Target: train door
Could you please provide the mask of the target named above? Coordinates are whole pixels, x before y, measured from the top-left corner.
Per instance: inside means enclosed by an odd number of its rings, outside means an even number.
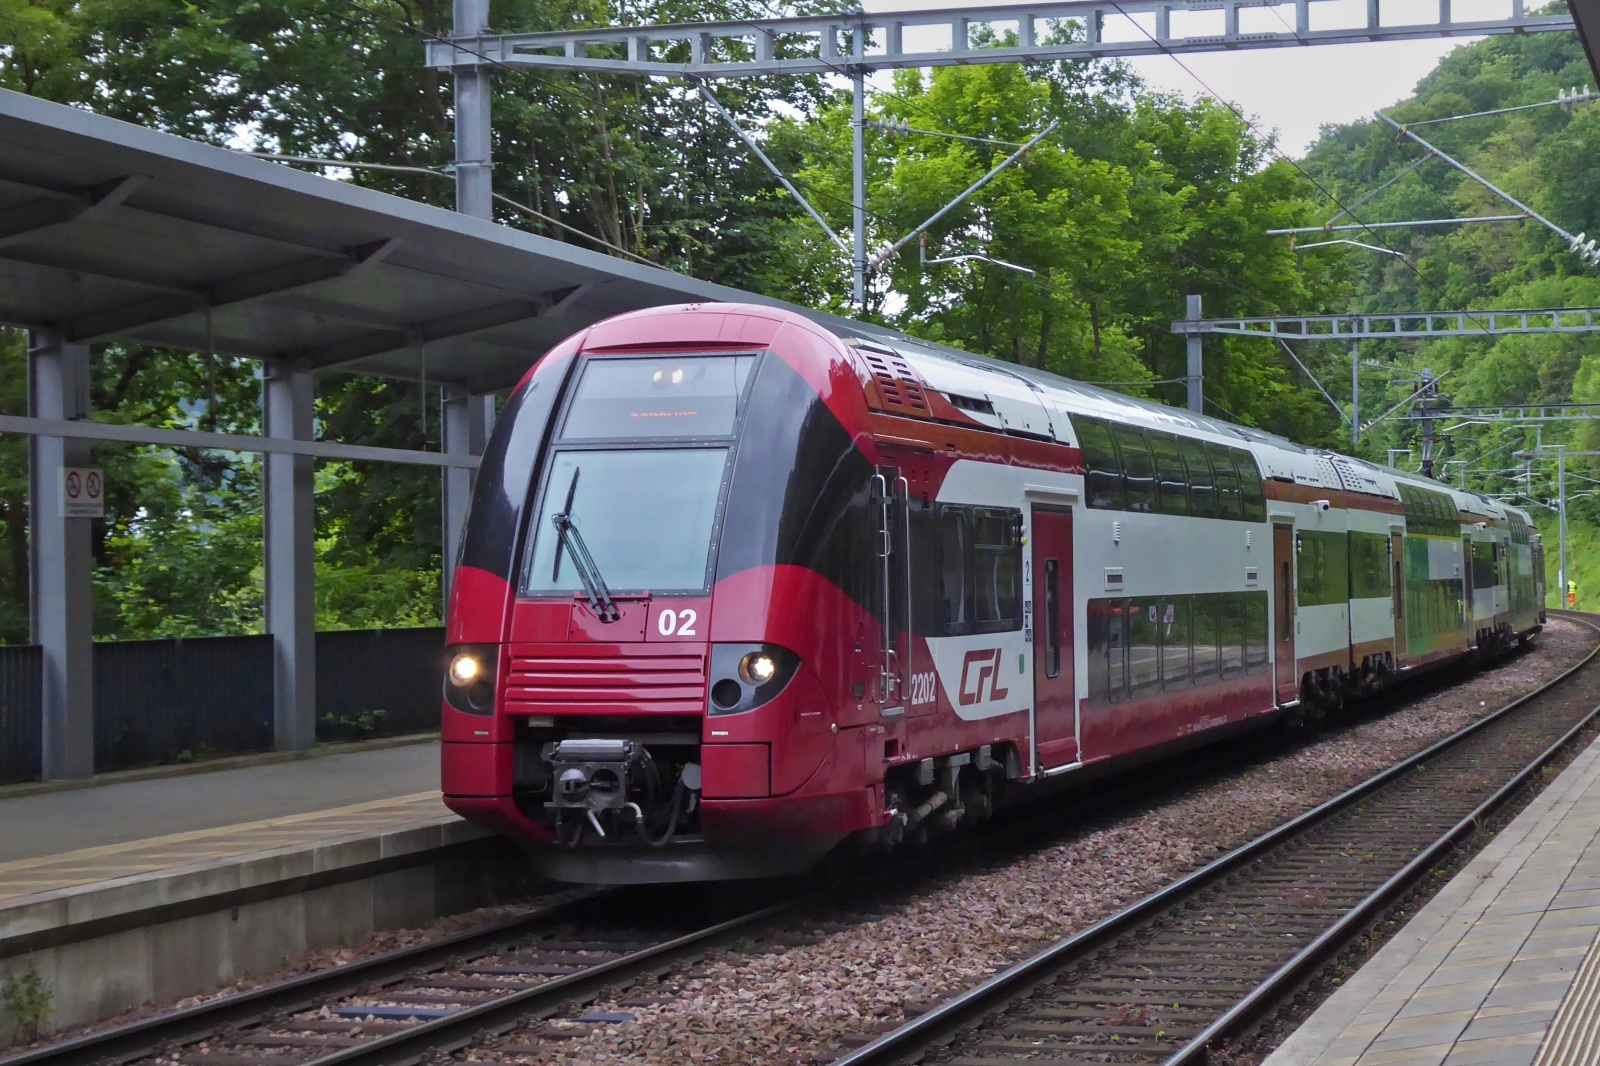
[[[1273,525],[1274,558],[1274,584],[1276,629],[1274,650],[1275,676],[1278,703],[1285,705],[1299,699],[1299,682],[1295,646],[1296,609],[1295,596],[1295,568],[1293,527],[1289,525]]]
[[[1470,536],[1463,535],[1462,540],[1463,558],[1464,562],[1462,568],[1465,609],[1464,614],[1469,647],[1475,646],[1477,642],[1474,599],[1475,585],[1473,542]]]
[[[1404,540],[1403,533],[1391,528],[1390,537],[1390,554],[1392,573],[1392,583],[1394,631],[1394,654],[1397,667],[1406,651],[1406,628],[1404,584]]]
[[[1031,517],[1033,632],[1035,666],[1034,685],[1034,734],[1038,765],[1043,770],[1079,761],[1073,654],[1072,510],[1034,504]]]

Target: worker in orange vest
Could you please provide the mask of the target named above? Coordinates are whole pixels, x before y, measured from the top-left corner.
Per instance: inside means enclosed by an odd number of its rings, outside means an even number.
[[[1575,609],[1577,597],[1577,585],[1575,580],[1568,580],[1567,596],[1570,609]]]

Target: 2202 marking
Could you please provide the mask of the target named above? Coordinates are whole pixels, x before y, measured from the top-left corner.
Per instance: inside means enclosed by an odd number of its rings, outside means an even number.
[[[913,674],[911,678],[910,703],[915,704],[935,703],[936,695],[936,672]]]

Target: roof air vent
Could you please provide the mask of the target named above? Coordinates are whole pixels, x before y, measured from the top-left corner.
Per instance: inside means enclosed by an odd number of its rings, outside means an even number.
[[[886,408],[897,408],[903,413],[928,414],[928,406],[920,380],[906,361],[892,352],[862,346],[858,349],[865,360],[877,384]]]

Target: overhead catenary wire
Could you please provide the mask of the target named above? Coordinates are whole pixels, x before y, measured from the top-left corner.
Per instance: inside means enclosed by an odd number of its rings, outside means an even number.
[[[1223,97],[1198,75],[1174,52],[1129,15],[1116,0],[1111,0],[1111,5],[1131,23],[1162,53],[1173,61],[1214,99],[1233,114],[1267,144],[1271,146],[1271,150],[1287,163],[1345,214],[1358,223],[1362,223],[1339,199],[1335,194],[1320,182],[1301,165],[1262,134],[1258,126],[1234,104]],[[1400,257],[1422,286],[1442,296],[1449,296],[1425,276],[1409,257]],[[1481,320],[1463,308],[1456,308],[1455,312],[1481,326]],[[1499,338],[1491,338],[1491,350],[1498,348],[1505,350]],[[1377,232],[1370,229],[1368,231],[1376,242],[1381,240]],[[1421,394],[1420,390],[1410,400]],[[1416,137],[1419,143],[1426,144]],[[1375,425],[1376,420],[1367,426]]]
[[[1476,112],[1465,114],[1412,121],[1406,122],[1407,126],[1414,127],[1481,118],[1555,106],[1571,106],[1578,103],[1600,100],[1600,93],[1593,92],[1586,84],[1581,94],[1575,87],[1570,91],[1558,89],[1558,97],[1554,100]]]

